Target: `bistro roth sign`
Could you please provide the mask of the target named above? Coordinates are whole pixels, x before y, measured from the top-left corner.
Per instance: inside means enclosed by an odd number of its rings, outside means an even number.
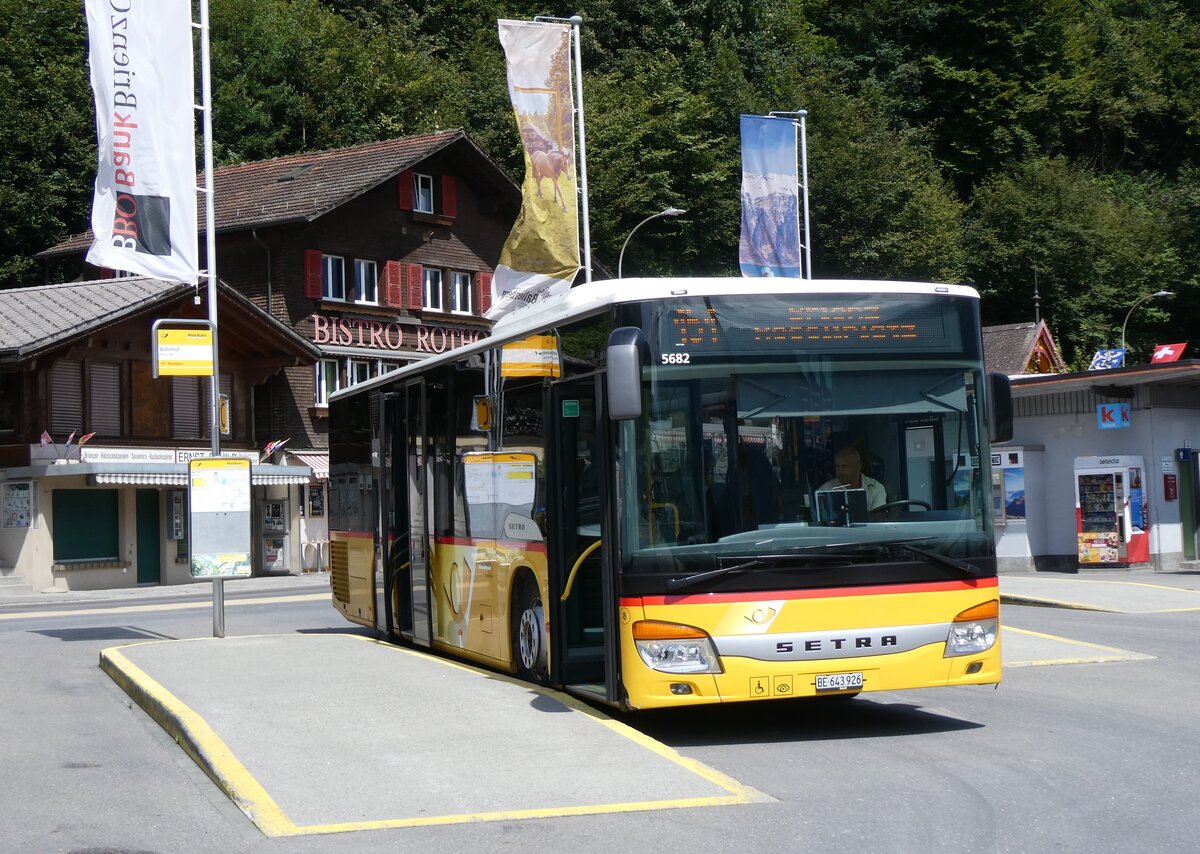
[[[427,326],[406,327],[397,322],[388,322],[313,314],[313,344],[335,346],[356,346],[368,348],[438,353],[474,342],[484,334],[480,330],[460,329],[451,327]]]

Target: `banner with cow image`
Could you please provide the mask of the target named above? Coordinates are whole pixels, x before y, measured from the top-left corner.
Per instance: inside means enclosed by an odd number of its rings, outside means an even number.
[[[747,276],[801,277],[800,250],[799,186],[797,167],[797,126],[791,118],[741,115],[742,172],[742,217],[739,257],[741,272]]]
[[[93,265],[194,285],[198,280],[197,219],[191,0],[84,0],[89,34],[89,64],[97,117],[98,167],[94,188],[92,226],[95,238],[86,260]]]
[[[492,282],[492,304],[485,316],[492,320],[568,290],[580,267],[578,209],[574,155],[574,104],[571,85],[571,26],[564,24],[499,20],[499,37],[506,56],[509,93],[524,149],[526,167],[521,211],[503,248]]]

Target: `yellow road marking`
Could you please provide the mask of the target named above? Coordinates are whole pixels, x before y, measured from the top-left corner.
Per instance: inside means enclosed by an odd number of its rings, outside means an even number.
[[[51,611],[32,611],[0,614],[0,620],[35,619],[69,616],[92,616],[104,614],[116,614],[171,611],[206,608],[212,608],[211,600],[194,602],[156,604]],[[225,608],[231,607],[289,602],[327,600],[331,598],[331,593],[322,593],[271,597],[259,597],[244,599],[224,599]]]
[[[501,674],[415,650],[404,649],[376,639],[357,635],[344,635],[400,653],[508,683],[546,696],[725,790],[729,795],[597,804],[310,825],[297,825],[289,818],[204,719],[119,652],[123,649],[157,643],[174,643],[180,641],[152,641],[129,644],[101,651],[101,667],[149,714],[169,733],[227,796],[269,837],[325,834],[369,830],[630,812],[666,809],[774,802],[773,798],[689,757],[610,717],[571,696]]]
[[[1058,664],[1076,664],[1153,659],[1155,656],[1073,639],[1027,630],[1020,629],[1005,625],[1001,628],[1003,633],[1016,633],[1066,644],[1094,649],[1113,654],[1109,655],[1098,655],[1085,657],[1042,659],[1005,662],[1003,667],[1040,666]]]

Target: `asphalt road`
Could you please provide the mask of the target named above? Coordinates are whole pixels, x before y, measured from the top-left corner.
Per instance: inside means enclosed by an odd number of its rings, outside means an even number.
[[[538,851],[615,852],[799,851],[814,850],[889,852],[1193,851],[1200,831],[1197,801],[1200,686],[1196,641],[1200,613],[1114,614],[1007,606],[1003,617],[1007,626],[1153,655],[1152,660],[1010,668],[1000,688],[966,688],[870,695],[846,702],[779,702],[759,706],[622,716],[625,723],[775,799],[770,803],[350,833],[290,839],[267,839],[233,806],[166,735],[96,666],[100,649],[137,640],[212,636],[211,600],[188,595],[147,599],[0,606],[0,678],[5,686],[0,717],[0,764],[10,796],[0,799],[0,852],[197,852]],[[303,582],[243,596],[226,586],[226,635],[353,631],[324,600],[320,586]],[[536,747],[530,746],[526,774],[538,774]],[[363,734],[384,744],[387,732]],[[353,727],[353,721],[331,720],[330,726]]]

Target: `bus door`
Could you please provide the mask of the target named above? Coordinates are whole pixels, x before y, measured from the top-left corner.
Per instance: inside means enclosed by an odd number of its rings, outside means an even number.
[[[611,465],[607,448],[605,422],[599,416],[597,375],[560,381],[551,389],[548,438],[552,500],[548,502],[550,546],[549,550],[552,683],[616,703],[617,668],[616,593],[613,571],[602,543],[609,526],[608,515]]]
[[[429,483],[425,404],[425,382],[419,379],[407,383],[404,426],[406,455],[409,584],[411,609],[412,642],[425,646],[431,645],[428,550],[429,542],[427,522]],[[397,522],[403,530],[404,517],[400,516]]]
[[[407,406],[404,388],[382,393],[380,435],[380,527],[384,558],[384,569],[382,583],[382,611],[377,605],[377,612],[386,615],[382,628],[391,638],[397,634],[412,640],[412,587],[409,573],[410,561],[409,484],[407,474]]]

